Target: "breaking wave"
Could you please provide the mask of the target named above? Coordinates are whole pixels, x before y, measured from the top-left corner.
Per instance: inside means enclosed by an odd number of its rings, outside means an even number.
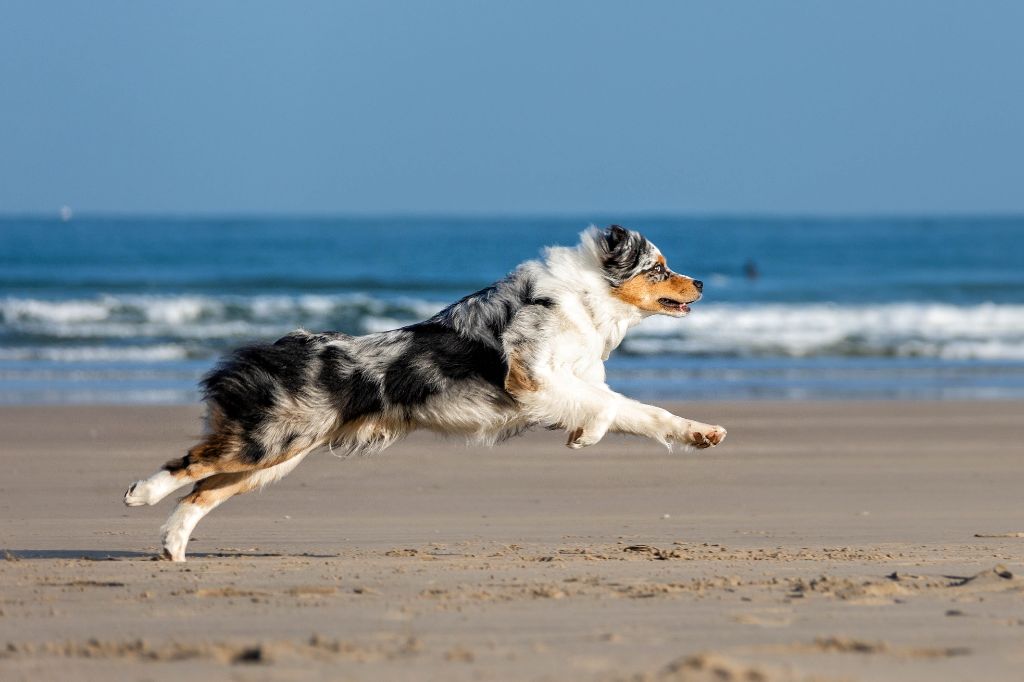
[[[647,319],[626,341],[623,349],[636,354],[668,354],[799,357],[822,356],[927,357],[955,360],[1024,360],[1024,305],[987,303],[971,305],[954,305],[939,303],[890,303],[863,305],[816,304],[719,305],[695,306],[694,312],[683,322],[662,317]]]
[[[252,339],[273,339],[299,326],[313,330],[333,329],[358,334],[380,331],[427,318],[446,304],[412,297],[378,297],[357,294],[317,295],[214,296],[194,295],[108,295],[74,299],[0,298],[0,360],[95,361],[159,362],[210,357],[235,344]],[[875,304],[698,304],[685,320],[653,317],[631,331],[621,349],[633,355],[664,355],[766,357],[856,356],[871,357],[923,357],[957,360],[1024,360],[1024,304],[986,304],[902,303]]]
[[[298,327],[314,329],[335,329],[356,334],[380,330],[381,320],[392,319],[404,321],[426,318],[443,306],[412,298],[381,299],[358,294],[340,295],[304,295],[224,296],[182,295],[178,296],[132,295],[121,296],[107,295],[81,299],[52,300],[8,297],[0,300],[0,336],[8,338],[31,338],[39,341],[116,339],[121,340],[171,339],[201,341],[219,341],[271,337]]]

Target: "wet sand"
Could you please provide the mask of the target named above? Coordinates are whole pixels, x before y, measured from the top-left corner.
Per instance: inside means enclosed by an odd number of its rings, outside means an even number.
[[[651,442],[616,437],[579,452],[563,447],[564,435],[540,431],[489,450],[424,435],[413,438],[379,456],[341,460],[325,450],[310,457],[294,474],[263,492],[233,499],[200,523],[183,566],[155,560],[159,527],[173,505],[127,509],[120,502],[126,485],[182,453],[202,427],[198,409],[161,407],[0,408],[0,660],[1,679],[162,679],[543,680],[1016,680],[1024,669],[1024,405],[1012,402],[760,403],[669,405],[677,413],[730,428],[727,443],[712,451],[667,453]]]

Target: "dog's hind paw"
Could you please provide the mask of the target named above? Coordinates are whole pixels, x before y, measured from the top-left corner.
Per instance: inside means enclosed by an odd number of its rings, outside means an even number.
[[[128,487],[124,496],[124,504],[131,507],[138,506],[154,505],[161,501],[169,492],[168,487],[159,485],[160,481],[155,481],[151,478],[137,481]]]
[[[140,480],[130,485],[124,495],[124,504],[131,507],[138,506],[143,506],[153,504],[150,500],[145,480]]]
[[[165,546],[162,551],[161,559],[179,563],[186,561],[184,546],[175,546],[171,547]]]
[[[177,478],[166,470],[161,470],[149,478],[137,481],[128,488],[124,496],[124,504],[132,507],[136,506],[155,505],[172,492],[188,482],[188,479]]]
[[[190,530],[182,525],[183,521],[187,523],[181,516],[179,508],[168,521],[168,525],[164,527],[161,540],[162,548],[162,558],[174,562],[186,562],[186,548],[189,540]],[[186,515],[189,508],[186,506]]]

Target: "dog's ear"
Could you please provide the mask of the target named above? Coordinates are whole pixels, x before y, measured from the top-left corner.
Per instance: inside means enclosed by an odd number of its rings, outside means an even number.
[[[644,255],[650,248],[649,242],[638,232],[630,230],[618,224],[614,224],[602,229],[592,225],[582,236],[581,246],[592,255],[602,270],[604,276],[612,286],[618,286],[634,274]]]
[[[602,236],[606,253],[610,255],[616,253],[628,239],[629,234],[629,230],[617,224],[613,224],[606,229]]]

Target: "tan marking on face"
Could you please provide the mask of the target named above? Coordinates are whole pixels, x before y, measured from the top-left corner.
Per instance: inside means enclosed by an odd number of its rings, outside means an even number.
[[[514,396],[526,392],[536,392],[540,387],[525,365],[515,353],[509,355],[508,360],[508,371],[504,383],[506,392]]]
[[[612,294],[621,300],[645,311],[655,313],[667,311],[658,301],[661,298],[667,298],[685,303],[690,303],[700,298],[701,293],[693,284],[693,279],[685,276],[674,274],[664,281],[651,282],[646,275],[640,274],[628,280],[618,287],[612,289]]]

